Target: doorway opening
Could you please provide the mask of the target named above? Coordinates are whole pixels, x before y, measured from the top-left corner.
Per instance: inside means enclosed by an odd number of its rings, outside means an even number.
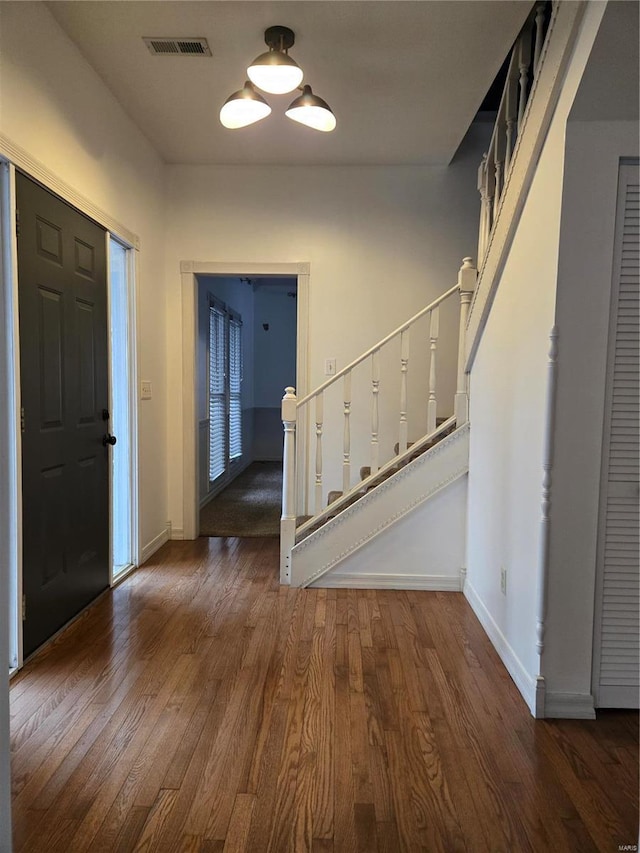
[[[201,536],[278,536],[281,511],[282,468],[282,432],[280,405],[284,387],[296,381],[297,317],[297,276],[255,275],[227,276],[221,275],[197,275],[198,309],[197,373],[199,530]]]
[[[251,277],[297,277],[296,356],[296,391],[304,397],[308,386],[308,344],[309,330],[310,264],[306,262],[259,262],[249,263],[182,260],[181,265],[182,339],[182,525],[172,528],[172,538],[193,539],[198,538],[200,516],[198,455],[199,435],[198,387],[199,365],[197,353],[198,331],[198,281],[202,276]],[[296,443],[296,454],[299,459],[306,458],[307,449],[306,430],[302,423]],[[307,495],[304,477],[300,475],[298,484],[299,494]]]

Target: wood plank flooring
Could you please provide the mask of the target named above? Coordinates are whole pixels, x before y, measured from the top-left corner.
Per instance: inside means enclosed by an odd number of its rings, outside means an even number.
[[[463,597],[453,593],[347,590],[297,590],[278,586],[277,539],[202,539],[168,544],[146,565],[98,603],[22,669],[11,687],[14,841],[15,851],[194,851],[282,851],[322,853],[540,851],[613,851],[638,842],[638,714],[631,712],[603,712],[597,721],[534,721]]]

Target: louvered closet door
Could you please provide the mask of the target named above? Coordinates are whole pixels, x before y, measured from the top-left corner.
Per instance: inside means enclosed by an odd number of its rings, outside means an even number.
[[[639,652],[639,492],[639,430],[640,340],[639,261],[640,218],[639,173],[637,164],[622,164],[620,170],[613,278],[607,400],[605,420],[596,621],[594,641],[594,692],[597,707],[638,707],[640,657]]]

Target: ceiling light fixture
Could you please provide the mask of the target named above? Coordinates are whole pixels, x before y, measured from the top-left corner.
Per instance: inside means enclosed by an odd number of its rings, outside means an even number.
[[[271,26],[265,32],[265,41],[270,49],[256,58],[247,69],[248,79],[243,88],[229,97],[220,111],[220,121],[226,128],[235,129],[249,125],[269,115],[271,108],[255,87],[272,94],[286,94],[299,88],[302,94],[295,98],[286,111],[287,117],[311,128],[325,132],[332,131],[336,126],[336,118],[326,101],[313,94],[310,85],[302,87],[303,71],[287,52],[295,42],[295,33],[285,26]]]
[[[291,29],[283,26],[272,26],[265,31],[265,41],[270,49],[256,58],[247,69],[247,74],[250,80],[263,91],[274,94],[283,94],[291,92],[300,86],[303,78],[303,72],[296,62],[288,54],[288,50],[295,43],[295,35]]]
[[[250,125],[267,117],[271,112],[271,108],[266,101],[255,89],[251,81],[246,81],[242,89],[232,94],[226,101],[220,111],[220,120],[224,127],[231,129],[236,129]]]
[[[336,126],[336,118],[329,106],[323,99],[313,94],[310,85],[305,85],[302,89],[302,94],[293,101],[286,111],[285,115],[295,121],[320,131],[331,132]]]

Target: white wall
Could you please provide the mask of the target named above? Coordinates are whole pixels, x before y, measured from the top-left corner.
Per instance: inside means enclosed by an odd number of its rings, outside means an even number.
[[[405,167],[168,167],[168,202],[172,212],[166,255],[168,299],[169,393],[175,404],[168,415],[171,446],[182,445],[181,398],[180,260],[269,263],[310,262],[309,387],[323,382],[324,358],[336,357],[339,369],[453,284],[463,255],[472,254],[477,243],[478,208],[475,174],[487,136],[487,125],[473,129],[453,164],[449,168]],[[171,519],[176,527],[182,527],[182,472],[179,454],[170,461],[169,486]],[[451,340],[449,380],[452,389],[456,344]]]
[[[166,332],[163,266],[163,165],[153,149],[41,3],[0,3],[0,111],[3,133],[92,202],[141,238],[141,248],[138,258],[138,377],[153,381],[154,398],[139,405],[139,423],[141,542],[144,546],[162,531],[168,517],[166,506],[167,481],[164,461],[167,456],[166,407]]]
[[[535,682],[540,667],[536,649],[536,594],[540,568],[539,559],[543,452],[549,333],[554,323],[567,118],[604,10],[596,5],[588,8],[566,73],[564,85],[512,245],[471,374],[471,439],[468,518],[468,594],[533,711]],[[507,594],[500,592],[501,567],[507,570]]]

